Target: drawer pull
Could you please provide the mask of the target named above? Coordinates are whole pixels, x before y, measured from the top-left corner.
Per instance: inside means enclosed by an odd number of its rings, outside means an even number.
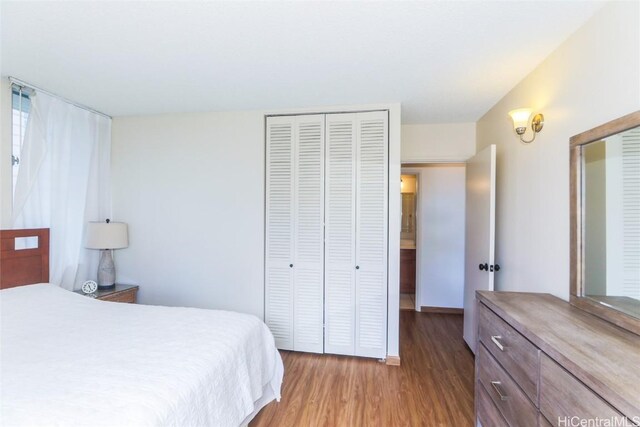
[[[508,396],[503,393],[501,387],[501,382],[499,381],[491,381],[491,384],[493,388],[496,392],[500,398],[501,401],[504,401],[508,399]]]
[[[498,340],[500,340],[503,338],[500,336],[491,336],[491,339],[494,344],[498,347],[500,351],[504,351],[504,347],[502,343]]]

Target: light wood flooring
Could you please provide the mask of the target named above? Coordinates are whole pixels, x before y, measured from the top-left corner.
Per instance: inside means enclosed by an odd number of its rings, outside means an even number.
[[[400,310],[415,310],[415,298],[414,294],[406,293],[401,293],[400,296]]]
[[[412,311],[401,311],[400,316],[401,367],[388,366],[375,360],[350,357],[289,352],[282,352],[285,369],[281,403],[272,402],[263,409],[251,423],[251,427],[264,426],[449,426],[461,427],[474,425],[473,403],[474,363],[472,354],[462,339],[462,314],[431,314]]]

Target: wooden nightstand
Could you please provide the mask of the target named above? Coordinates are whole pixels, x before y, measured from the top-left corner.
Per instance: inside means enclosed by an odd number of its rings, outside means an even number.
[[[98,290],[93,294],[84,294],[81,290],[73,291],[86,296],[95,295],[95,298],[100,300],[116,302],[132,303],[136,303],[137,292],[140,286],[134,285],[124,285],[116,284],[115,289],[105,290]]]

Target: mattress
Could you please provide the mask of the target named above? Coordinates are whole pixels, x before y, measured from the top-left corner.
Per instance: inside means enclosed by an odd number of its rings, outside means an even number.
[[[254,316],[232,312],[189,308],[138,305],[94,300],[47,283],[0,290],[0,423],[7,426],[28,425],[144,426],[150,425],[185,426],[237,426],[246,423],[265,404],[280,397],[283,365],[272,335],[264,323]]]

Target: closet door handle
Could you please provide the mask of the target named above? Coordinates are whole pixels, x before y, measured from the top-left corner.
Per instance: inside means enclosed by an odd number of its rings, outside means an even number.
[[[293,268],[293,264],[289,264],[289,267],[292,268]]]
[[[508,396],[502,392],[501,383],[500,381],[491,381],[491,384],[493,388],[496,392],[500,398],[500,400],[504,401],[508,399]]]
[[[360,268],[357,264],[355,268],[358,269]]]
[[[479,268],[481,271],[484,270],[488,271],[488,264],[486,263],[482,264],[479,264]]]

